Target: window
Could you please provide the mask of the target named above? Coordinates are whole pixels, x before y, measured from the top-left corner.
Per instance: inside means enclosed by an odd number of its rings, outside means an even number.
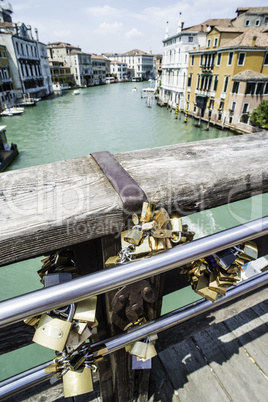
[[[232,102],[231,109],[232,113],[233,112],[235,111],[236,103],[237,102]]]
[[[192,55],[191,58],[191,66],[195,65],[194,64],[194,55]]]
[[[211,118],[212,114],[212,110],[209,110],[208,113],[208,117]]]
[[[238,65],[241,66],[243,66],[245,61],[245,55],[247,54],[243,53],[239,53],[238,61]]]
[[[260,26],[260,20],[258,18],[255,23],[256,26]]]
[[[220,66],[221,62],[221,58],[222,54],[220,53],[218,53],[217,56],[217,60],[216,65],[219,66]]]
[[[188,42],[192,42],[191,43],[193,42],[193,37],[188,37]]]
[[[249,108],[249,103],[244,103],[243,106],[242,113],[247,113]]]
[[[188,79],[188,87],[190,87],[192,83],[192,74],[189,74]]]
[[[209,48],[211,43],[211,39],[208,39],[207,44],[207,48]]]
[[[229,116],[229,124],[232,124],[233,120],[233,116]]]
[[[258,84],[257,82],[256,95],[263,95],[264,88],[264,84],[263,82],[259,82]]]
[[[226,76],[224,82],[223,92],[226,93],[227,91],[228,84],[229,80],[229,78],[230,77]]]
[[[209,104],[209,109],[213,109],[214,107],[214,100],[212,99],[210,99]]]
[[[268,93],[268,83],[266,83],[264,94],[267,95]]]
[[[268,53],[266,53],[264,57],[264,63],[262,64],[267,65],[268,65]]]
[[[203,53],[200,58],[200,66],[204,65],[203,64]]]
[[[233,52],[229,52],[228,61],[227,65],[228,63],[228,66],[232,65],[233,56]]]
[[[223,110],[224,106],[224,102],[222,101],[221,100],[219,107],[220,110]]]
[[[214,42],[213,46],[216,47],[217,47],[218,43],[218,38],[216,38],[218,37],[214,38]]]
[[[236,93],[236,95],[239,91],[240,82],[238,81],[234,81],[233,84],[232,93]]]
[[[248,82],[247,83],[246,88],[245,95],[252,94],[250,95],[254,95],[255,91],[256,83]]]
[[[216,91],[217,90],[218,82],[218,76],[215,76],[213,90]]]
[[[250,26],[250,21],[248,20],[245,21],[245,26]]]
[[[268,23],[268,17],[265,17],[264,24],[267,25]]]

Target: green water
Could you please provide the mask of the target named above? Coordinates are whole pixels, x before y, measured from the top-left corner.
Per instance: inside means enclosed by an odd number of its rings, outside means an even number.
[[[132,92],[134,84],[130,83],[124,83],[81,89],[81,95],[75,96],[68,90],[63,96],[41,101],[35,107],[26,109],[23,115],[1,118],[0,125],[7,125],[7,135],[9,143],[17,143],[20,152],[19,156],[8,169],[12,170],[87,155],[93,152],[106,150],[112,153],[208,139],[218,137],[231,136],[229,132],[212,128],[205,132],[205,125],[198,128],[193,125],[194,121],[189,119],[186,125],[182,114],[176,121],[174,111],[158,107],[154,101],[151,108],[147,108],[145,100],[141,98],[141,90],[148,83],[134,83],[138,91]],[[268,196],[259,195],[247,200],[238,202],[192,215],[183,219],[183,223],[188,223],[191,230],[196,232],[195,238],[214,233],[263,216],[268,215]],[[38,258],[1,268],[1,289],[0,300],[4,300],[42,287],[36,272],[40,267],[40,259]],[[16,351],[0,356],[0,380],[8,377],[54,357],[54,352],[35,344]],[[196,294],[189,290],[184,290],[164,297],[163,306],[163,313],[189,303],[195,298]]]

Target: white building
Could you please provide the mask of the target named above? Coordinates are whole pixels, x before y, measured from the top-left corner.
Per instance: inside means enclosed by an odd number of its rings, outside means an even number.
[[[74,76],[76,84],[81,87],[85,87],[92,86],[93,84],[93,70],[92,63],[91,54],[85,53],[81,51],[76,50],[72,50],[70,53],[70,63],[71,71]]]
[[[35,97],[43,97],[53,93],[52,84],[48,60],[45,50],[45,45],[37,39],[33,38],[31,26],[27,26],[23,23],[12,23],[12,6],[7,1],[0,1],[0,45],[6,46],[10,69],[11,76],[15,93],[17,98],[21,98],[23,94],[29,94]]]
[[[230,20],[209,20],[199,25],[183,29],[183,23],[179,22],[176,35],[170,36],[169,35],[167,26],[165,38],[163,42],[162,76],[161,84],[159,94],[159,104],[166,104],[173,108],[179,105],[179,109],[184,109],[186,104],[187,98],[185,101],[185,92],[187,85],[187,77],[189,57],[189,51],[205,46],[206,42],[206,36],[208,27],[218,25],[220,21],[222,26],[230,24]]]
[[[119,82],[126,81],[128,78],[128,72],[127,63],[126,63],[114,61],[110,62],[110,75],[115,75],[118,81]]]
[[[93,54],[91,55],[92,59],[93,79],[93,85],[99,85],[106,84],[106,76],[108,76],[109,75],[110,67],[109,68],[110,61],[103,57],[104,56],[100,56]]]
[[[155,78],[154,56],[152,54],[141,51],[137,49],[124,53],[120,54],[106,54],[104,55],[113,61],[126,63],[129,70],[134,70],[134,78],[141,80],[139,81],[147,80],[151,78]]]

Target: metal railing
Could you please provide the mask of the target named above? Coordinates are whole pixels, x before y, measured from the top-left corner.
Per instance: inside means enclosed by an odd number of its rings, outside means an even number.
[[[163,253],[142,260],[121,265],[78,278],[62,284],[39,290],[17,297],[4,301],[0,303],[0,327],[8,325],[12,323],[20,321],[28,317],[43,313],[57,308],[64,305],[74,303],[92,296],[101,294],[117,288],[124,285],[156,275],[181,266],[190,262],[245,241],[251,240],[262,235],[268,234],[268,217],[264,217],[247,223],[194,241],[181,246],[178,246]]]
[[[164,315],[157,319],[139,326],[129,331],[99,342],[91,344],[92,351],[96,350],[95,356],[104,356],[114,352],[130,344],[143,339],[150,335],[164,331],[174,326],[191,319],[198,315],[209,311],[217,307],[227,303],[237,298],[261,287],[268,284],[268,270],[243,282],[234,287],[227,290],[226,296],[214,303],[203,299]],[[54,375],[51,373],[47,373],[45,368],[54,361],[50,361],[41,365],[10,378],[0,383],[0,399],[9,397],[47,380]]]

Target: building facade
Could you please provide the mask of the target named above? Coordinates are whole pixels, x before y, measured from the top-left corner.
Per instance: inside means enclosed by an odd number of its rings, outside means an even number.
[[[106,84],[106,76],[110,76],[109,75],[108,71],[110,71],[110,61],[105,58],[105,57],[92,54],[92,59],[93,79],[93,85],[101,85]]]
[[[128,68],[129,74],[133,75],[133,78],[141,81],[155,78],[155,74],[154,57],[152,54],[141,51],[137,49],[124,53],[119,54],[115,53],[116,54],[110,54],[106,53],[105,56],[113,61],[126,63]]]
[[[254,97],[248,108],[248,112],[259,103],[265,94],[266,89],[264,76],[268,74],[268,58],[267,54],[268,46],[268,36],[265,28],[225,27],[215,27],[207,34],[206,48],[191,51],[188,69],[188,76],[186,92],[188,109],[189,113],[206,120],[210,120],[218,125],[239,129],[246,131],[251,131],[252,129],[249,124],[249,118],[245,124],[245,118],[241,118],[241,109],[239,105],[247,102],[240,99]],[[253,86],[258,93],[249,92],[247,83],[251,84],[251,76]],[[253,72],[253,76],[246,72],[249,70]],[[259,87],[257,80],[261,78]]]
[[[127,63],[113,61],[111,62],[110,63],[110,75],[114,76],[117,80],[118,82],[127,81],[128,79],[128,72]]]
[[[206,40],[207,30],[219,24],[226,25],[230,24],[230,19],[212,20],[210,19],[198,25],[183,29],[183,23],[179,22],[176,35],[169,36],[167,27],[166,32],[166,37],[163,41],[162,77],[159,95],[159,103],[167,105],[174,108],[178,105],[180,110],[186,108],[185,97],[185,92],[187,84],[189,53],[191,50],[200,48],[205,46]]]
[[[33,37],[31,26],[27,26],[23,23],[12,23],[12,15],[13,11],[10,3],[5,1],[0,1],[0,45],[5,46],[9,64],[10,78],[12,78],[12,83],[13,89],[16,99],[20,99],[24,95],[30,95],[36,97],[43,97],[53,93],[52,84],[48,60],[45,50],[45,44],[39,41],[37,30],[36,31],[37,38]]]
[[[7,50],[5,46],[1,45],[0,46],[0,95],[1,107],[3,110],[4,106],[2,105],[9,105],[14,103],[16,99],[16,94],[14,90],[13,89],[13,84],[11,76],[10,71],[9,61],[7,55]]]

